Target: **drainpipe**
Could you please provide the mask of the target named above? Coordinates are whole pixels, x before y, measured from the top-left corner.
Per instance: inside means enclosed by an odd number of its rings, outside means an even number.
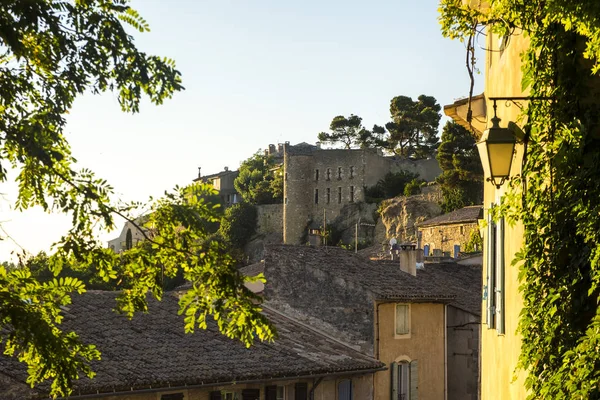
[[[313,383],[309,394],[309,398],[310,400],[314,400],[314,394],[315,390],[322,381],[324,379],[321,377],[317,379],[313,379]]]

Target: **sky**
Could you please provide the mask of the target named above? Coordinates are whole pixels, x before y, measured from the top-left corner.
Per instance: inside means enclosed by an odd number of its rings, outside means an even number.
[[[377,0],[366,1],[308,0],[298,1],[264,0],[132,0],[131,4],[150,24],[151,32],[133,33],[137,47],[146,53],[173,58],[182,74],[185,89],[159,107],[143,101],[140,113],[134,115],[121,112],[116,94],[85,95],[77,99],[67,118],[66,136],[80,167],[89,168],[112,184],[119,199],[144,201],[174,187],[191,183],[201,166],[203,175],[218,172],[226,166],[235,170],[243,160],[272,143],[316,142],[318,132],[326,131],[333,116],[355,114],[361,116],[366,127],[389,122],[389,101],[400,94],[417,98],[421,94],[434,96],[442,106],[468,94],[469,80],[465,65],[464,44],[441,37],[436,0]],[[23,249],[32,254],[49,249],[69,227],[68,217],[47,215],[37,208],[19,214],[12,209],[17,187],[7,182],[0,201],[0,261],[12,258]],[[100,236],[104,241],[119,235],[118,230]],[[483,78],[476,80],[475,94],[481,92]]]

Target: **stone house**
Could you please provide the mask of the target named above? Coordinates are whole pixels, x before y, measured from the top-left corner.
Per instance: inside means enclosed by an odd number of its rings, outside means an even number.
[[[479,231],[479,220],[483,218],[483,206],[478,205],[476,206],[468,206],[421,222],[416,224],[417,228],[418,247],[422,249],[425,257],[440,256],[447,256],[456,259],[465,248],[466,244],[470,241],[472,233]]]
[[[286,143],[284,147],[284,199],[283,214],[284,224],[283,231],[285,244],[303,244],[308,241],[307,234],[312,221],[321,226],[323,219],[330,221],[336,218],[344,207],[351,204],[365,201],[365,188],[372,187],[389,172],[398,172],[404,170],[419,174],[420,178],[429,181],[434,180],[441,172],[436,159],[414,160],[383,156],[381,152],[375,149],[325,149],[305,143],[290,146]]]
[[[416,264],[402,270],[399,262],[385,261],[373,261],[342,249],[327,247],[314,248],[302,246],[272,245],[267,247],[264,264],[250,267],[253,273],[263,272],[267,280],[263,293],[269,307],[277,310],[319,331],[325,332],[384,363],[390,371],[375,372],[373,394],[368,399],[385,400],[392,398],[418,399],[478,399],[479,375],[478,360],[479,348],[481,268],[451,264],[429,264],[423,269],[416,270]]]
[[[275,342],[258,342],[248,349],[239,341],[229,339],[222,335],[211,319],[206,330],[199,329],[193,334],[184,334],[183,316],[178,315],[178,298],[176,292],[167,293],[161,302],[150,301],[148,314],[136,314],[132,320],[111,310],[115,307],[115,292],[89,291],[82,295],[74,296],[73,303],[63,310],[65,316],[64,329],[77,331],[84,342],[95,343],[102,354],[102,360],[93,363],[92,368],[97,374],[93,380],[85,378],[74,381],[74,392],[68,399],[137,400],[287,400],[367,399],[372,397],[374,373],[385,369],[385,365],[337,340],[268,307],[264,307],[264,312],[277,329],[279,336]],[[47,397],[48,386],[40,386],[32,390],[25,383],[27,372],[25,367],[13,358],[0,356],[0,398],[19,400]]]
[[[221,200],[221,204],[225,207],[235,204],[241,201],[240,195],[235,188],[234,183],[235,180],[239,174],[239,170],[231,171],[228,167],[224,167],[224,170],[220,172],[208,175],[202,176],[200,167],[198,170],[198,177],[192,181],[197,182],[210,183],[219,193]]]

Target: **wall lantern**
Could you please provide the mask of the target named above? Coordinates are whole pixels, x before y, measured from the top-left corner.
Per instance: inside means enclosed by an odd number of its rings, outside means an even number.
[[[490,97],[489,100],[493,101],[494,116],[491,120],[493,125],[484,132],[477,146],[483,167],[484,175],[488,181],[495,185],[499,189],[510,177],[510,173],[514,156],[515,146],[517,142],[522,143],[527,141],[527,137],[517,124],[513,122],[509,122],[507,128],[500,128],[500,119],[496,114],[497,106],[496,102],[499,100],[509,101],[522,108],[516,101],[553,100],[548,97]]]
[[[492,119],[492,127],[485,131],[482,136],[481,141],[477,143],[477,146],[482,164],[486,180],[491,182],[499,189],[509,177],[511,169],[514,151],[517,140],[512,130],[508,128],[501,128],[499,125],[500,119],[495,116]]]

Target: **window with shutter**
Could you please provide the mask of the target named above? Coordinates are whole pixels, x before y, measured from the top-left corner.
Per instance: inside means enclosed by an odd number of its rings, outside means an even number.
[[[392,400],[418,400],[418,364],[417,360],[410,361],[412,362],[406,361],[396,362],[392,363],[391,368],[392,377],[391,382],[391,396]]]
[[[260,390],[258,389],[246,389],[242,390],[242,400],[260,400]]]
[[[496,222],[492,221],[491,216],[488,216],[486,272],[486,283],[484,290],[483,298],[486,303],[486,322],[489,329],[496,329],[499,334],[505,334],[504,319],[504,290],[505,282],[504,278],[505,274],[504,243],[504,227],[505,223],[503,218]]]
[[[295,393],[294,399],[297,400],[307,400],[308,390],[308,388],[307,383],[296,383],[295,386],[294,395]]]
[[[410,306],[407,304],[396,304],[395,321],[395,338],[403,337],[407,337],[410,333]]]
[[[181,393],[177,393],[165,394],[161,395],[161,400],[184,400],[184,395],[181,391]]]
[[[222,400],[221,392],[219,391],[211,391],[210,394],[209,399],[212,400]]]
[[[343,380],[338,383],[338,400],[352,400],[352,381],[349,379],[345,379],[347,380]]]

